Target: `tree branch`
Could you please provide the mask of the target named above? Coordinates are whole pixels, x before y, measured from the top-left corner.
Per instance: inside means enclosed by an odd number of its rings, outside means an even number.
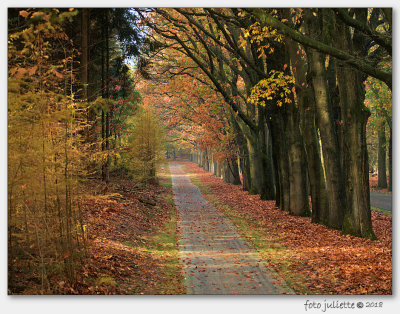
[[[373,30],[366,24],[362,23],[362,22],[352,18],[351,16],[347,14],[346,10],[344,9],[338,8],[340,9],[334,9],[334,10],[341,20],[344,22],[348,25],[353,27],[372,38],[375,42],[384,48],[391,56],[392,54],[392,39],[379,33],[374,30]]]
[[[281,33],[304,45],[308,46],[322,52],[332,56],[347,63],[348,64],[361,71],[386,83],[391,90],[392,86],[392,73],[383,71],[357,57],[354,56],[346,52],[313,39],[302,34],[284,24],[261,9],[246,9],[252,14],[264,25],[268,25],[275,28]]]

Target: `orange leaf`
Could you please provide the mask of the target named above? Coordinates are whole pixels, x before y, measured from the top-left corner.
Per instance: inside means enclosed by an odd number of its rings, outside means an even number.
[[[65,259],[69,257],[70,255],[70,251],[68,250],[66,250],[63,255],[64,260]]]
[[[17,72],[18,68],[16,67],[12,68],[10,70],[10,75],[12,76]]]
[[[38,67],[36,66],[38,65],[36,65],[32,67],[28,70],[28,74],[31,75],[35,74]]]
[[[22,78],[25,74],[27,71],[27,69],[23,68],[19,68],[17,71],[16,75],[14,75],[18,78]]]
[[[40,11],[36,12],[35,11],[32,15],[32,17],[34,17],[44,15],[44,13]]]
[[[63,78],[64,76],[60,73],[56,71],[54,71],[55,75],[59,78]]]
[[[20,11],[19,13],[22,17],[27,18],[29,14],[30,13],[24,10]]]

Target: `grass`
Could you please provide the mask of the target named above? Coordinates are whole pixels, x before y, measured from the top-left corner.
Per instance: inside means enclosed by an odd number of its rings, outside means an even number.
[[[170,215],[170,220],[164,225],[163,230],[147,239],[140,249],[146,252],[163,258],[165,262],[163,266],[165,273],[162,281],[159,282],[160,290],[158,294],[181,294],[184,289],[182,270],[179,260],[179,252],[177,247],[176,220],[176,215],[174,206],[171,206]]]
[[[307,295],[308,294],[318,294],[318,291],[310,291],[304,282],[301,275],[290,270],[291,262],[290,263],[291,252],[289,249],[279,244],[279,239],[274,235],[269,234],[267,230],[257,221],[253,220],[247,215],[228,205],[222,203],[213,195],[209,191],[208,186],[203,184],[199,178],[193,174],[187,173],[190,177],[192,182],[199,187],[204,197],[226,216],[238,229],[242,237],[246,238],[251,247],[257,251],[265,262],[267,267],[267,268],[274,264],[274,269],[295,292],[297,294]]]
[[[169,166],[168,163],[166,163],[162,165],[158,171],[159,184],[166,187],[170,189],[172,189],[172,178],[169,170]],[[172,192],[171,190],[171,194],[172,196]],[[172,200],[172,204],[174,204],[173,202]]]
[[[160,284],[160,294],[181,294],[185,293],[184,278],[182,274],[182,266],[179,260],[179,250],[177,244],[177,219],[175,205],[173,198],[172,187],[172,182],[168,164],[166,163],[160,171],[159,174],[159,183],[168,188],[168,193],[165,194],[165,198],[170,205],[169,211],[170,217],[161,230],[146,241],[144,249],[152,254],[160,256],[164,258],[165,262],[164,268],[165,272],[164,280]]]
[[[372,206],[371,205],[371,210],[374,210],[383,214],[386,216],[392,217],[392,211],[390,210],[388,210]]]
[[[141,251],[152,255],[159,258],[163,261],[162,270],[163,268],[163,273],[162,280],[157,281],[157,291],[153,294],[165,294],[169,295],[178,294],[185,294],[186,290],[184,283],[184,278],[182,272],[182,266],[179,260],[179,250],[177,244],[177,219],[175,206],[173,198],[171,174],[170,175],[168,164],[164,164],[160,169],[158,173],[158,183],[168,189],[163,195],[168,203],[169,217],[166,223],[153,234],[142,238],[144,241],[140,243],[134,242],[126,242],[123,244],[132,246]],[[131,293],[136,294],[141,293],[141,288],[131,291]]]

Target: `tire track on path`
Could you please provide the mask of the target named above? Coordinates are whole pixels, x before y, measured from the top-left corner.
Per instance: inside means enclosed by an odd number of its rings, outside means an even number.
[[[275,272],[265,267],[258,253],[253,251],[240,236],[233,224],[218,211],[214,206],[204,199],[198,187],[194,185],[182,169],[178,162],[170,162],[170,168],[172,179],[175,203],[178,214],[178,225],[180,236],[178,243],[188,294],[293,294],[293,292]]]

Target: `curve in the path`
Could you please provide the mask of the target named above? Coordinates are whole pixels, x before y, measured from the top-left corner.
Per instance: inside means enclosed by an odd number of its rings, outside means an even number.
[[[178,243],[185,276],[188,294],[293,294],[293,292],[276,273],[264,266],[258,254],[251,249],[240,236],[231,222],[220,213],[214,206],[204,199],[200,191],[191,181],[177,162],[170,163],[175,203],[178,213],[179,220],[178,224],[180,236]]]
[[[376,192],[371,191],[370,194],[370,201],[372,206],[383,209],[390,210],[391,212],[392,208],[392,196],[391,194],[387,194]]]

